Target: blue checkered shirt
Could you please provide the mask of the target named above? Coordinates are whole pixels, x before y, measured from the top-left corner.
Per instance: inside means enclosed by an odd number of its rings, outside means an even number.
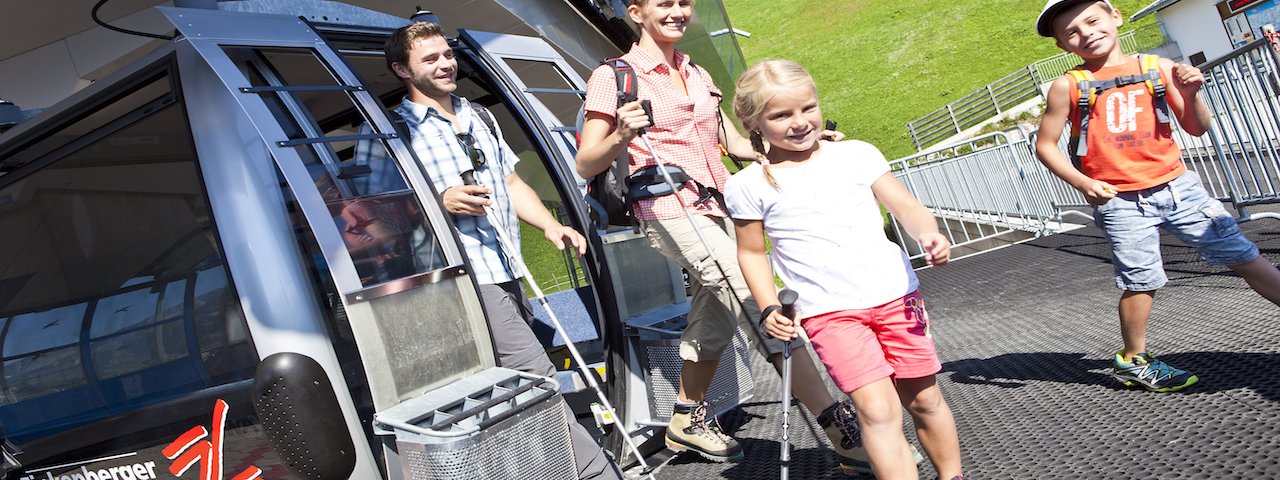
[[[464,184],[460,174],[472,169],[472,162],[463,149],[451,122],[433,108],[413,103],[406,97],[396,112],[406,120],[411,136],[411,145],[438,192],[444,192],[447,188]],[[491,188],[492,209],[516,251],[510,253],[518,259],[520,255],[519,225],[506,184],[507,176],[513,174],[518,160],[502,138],[501,131],[495,126],[496,138],[466,99],[458,96],[451,96],[460,127],[457,131],[468,132],[475,140],[477,148],[484,153],[485,163],[475,171],[475,182]],[[516,271],[502,251],[494,225],[488,216],[453,215],[453,219],[478,284],[497,284],[519,279]]]

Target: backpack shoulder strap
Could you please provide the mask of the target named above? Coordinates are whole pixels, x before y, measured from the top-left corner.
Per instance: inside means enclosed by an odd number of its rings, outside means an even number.
[[[486,126],[495,140],[498,138],[496,125],[496,121],[491,112],[484,106],[473,103],[469,103],[472,109]]]
[[[1066,72],[1072,79],[1079,93],[1077,101],[1077,108],[1078,118],[1076,123],[1072,128],[1073,134],[1070,142],[1073,159],[1078,163],[1080,158],[1087,154],[1087,135],[1091,106],[1096,99],[1097,91],[1093,74],[1081,65]]]
[[[1093,104],[1096,99],[1096,92],[1093,87],[1093,83],[1095,78],[1090,71],[1082,67],[1077,67],[1067,71],[1066,74],[1071,77],[1078,89],[1080,94],[1077,103],[1086,107]]]
[[[1158,122],[1167,124],[1171,122],[1170,112],[1166,96],[1167,90],[1162,78],[1162,72],[1159,66],[1159,56],[1148,54],[1138,54],[1140,68],[1146,78],[1145,82],[1148,91],[1153,97],[1153,101]]]
[[[638,99],[638,84],[635,72],[628,62],[621,58],[611,58],[603,62],[611,67],[614,73],[617,88],[618,106],[634,101]]]

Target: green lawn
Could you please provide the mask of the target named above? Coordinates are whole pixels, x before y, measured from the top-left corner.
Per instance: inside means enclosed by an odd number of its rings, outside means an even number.
[[[752,37],[738,39],[748,64],[769,58],[785,58],[798,61],[810,70],[817,82],[825,116],[839,122],[839,129],[849,136],[876,144],[891,159],[915,153],[905,124],[1037,60],[1060,52],[1052,41],[1035,35],[1033,24],[1045,0],[931,0],[903,3],[875,0],[723,0],[734,27],[752,33]],[[1126,16],[1150,3],[1145,0],[1113,0]],[[1154,22],[1153,17],[1146,17],[1138,25]]]

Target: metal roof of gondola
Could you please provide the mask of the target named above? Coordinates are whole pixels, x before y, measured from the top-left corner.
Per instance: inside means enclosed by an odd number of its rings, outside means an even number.
[[[1173,4],[1178,2],[1180,0],[1157,0],[1134,13],[1130,18],[1131,21],[1135,21],[1154,13]]]

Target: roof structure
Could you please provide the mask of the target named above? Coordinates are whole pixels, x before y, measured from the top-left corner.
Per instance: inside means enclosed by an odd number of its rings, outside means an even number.
[[[1139,10],[1130,16],[1130,21],[1135,21],[1154,13],[1173,4],[1178,2],[1180,0],[1156,0],[1147,6]]]

